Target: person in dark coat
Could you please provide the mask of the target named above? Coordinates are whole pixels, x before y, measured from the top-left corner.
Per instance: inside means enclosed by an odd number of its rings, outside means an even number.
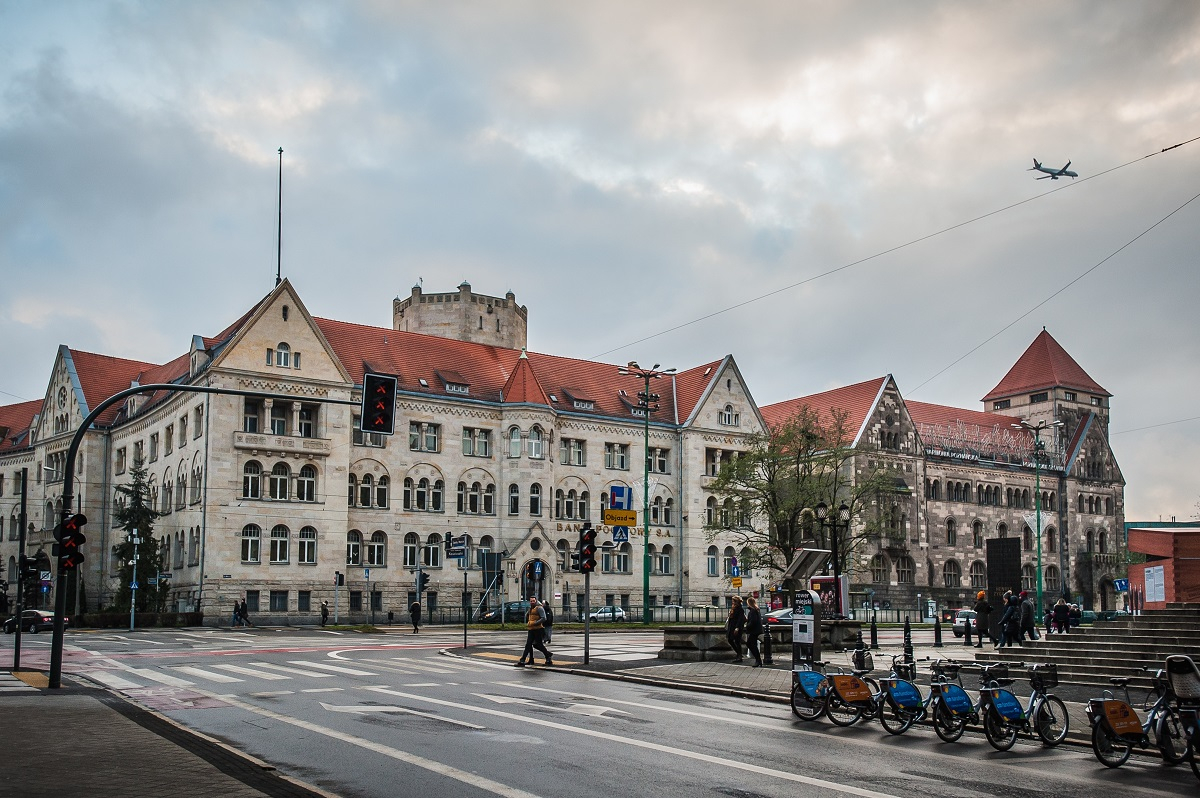
[[[240,602],[239,611],[241,621],[244,625],[249,627],[254,625],[249,621],[248,609],[246,601],[244,599]]]
[[[1012,645],[1018,641],[1020,633],[1020,598],[1007,590],[1004,595],[1005,607],[999,624],[1000,632],[1000,639],[995,646],[999,648]]]
[[[734,653],[735,657],[732,661],[739,664],[743,659],[741,649],[743,634],[746,620],[741,598],[734,595],[726,624],[727,640]]]
[[[752,667],[761,667],[763,663],[759,649],[759,638],[763,630],[761,615],[756,598],[749,596],[746,601],[746,617],[745,630],[748,653],[753,656],[755,662]]]
[[[422,607],[419,601],[413,601],[409,607],[412,625],[414,634],[418,633],[419,626],[421,618]]]
[[[980,590],[977,594],[977,600],[973,608],[975,614],[975,624],[977,636],[977,641],[973,646],[977,648],[982,648],[985,637],[992,639],[989,622],[990,616],[993,609],[987,600],[986,591]]]
[[[524,650],[519,660],[514,665],[518,667],[524,667],[527,660],[530,665],[535,665],[533,650],[539,650],[545,657],[545,666],[553,665],[552,652],[546,649],[544,642],[544,631],[546,616],[546,611],[536,597],[529,597],[530,609],[527,615],[527,638]]]
[[[1036,612],[1033,601],[1030,597],[1028,591],[1020,591],[1020,627],[1018,641],[1022,646],[1027,636],[1030,641],[1038,639],[1038,634],[1036,628]]]
[[[329,615],[328,601],[322,601],[320,609],[320,624],[322,627],[326,625]]]
[[[1061,596],[1052,609],[1052,615],[1055,631],[1062,634],[1069,633],[1070,621],[1069,617],[1070,607]]]

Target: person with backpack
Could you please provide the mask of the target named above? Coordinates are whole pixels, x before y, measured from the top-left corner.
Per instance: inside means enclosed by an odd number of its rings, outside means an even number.
[[[231,628],[235,628],[241,626],[242,624],[241,610],[239,602],[235,600],[232,612]]]
[[[545,610],[535,596],[529,598],[530,608],[526,618],[527,628],[527,637],[524,650],[519,660],[515,663],[515,667],[524,667],[528,659],[530,665],[535,664],[533,650],[538,649],[545,657],[545,665],[549,666],[553,664],[551,652],[545,648],[544,639],[544,631],[546,615]]]
[[[733,663],[739,663],[743,660],[741,649],[742,640],[745,623],[745,614],[740,596],[732,596],[731,607],[727,618],[726,627],[727,640],[734,653]]]

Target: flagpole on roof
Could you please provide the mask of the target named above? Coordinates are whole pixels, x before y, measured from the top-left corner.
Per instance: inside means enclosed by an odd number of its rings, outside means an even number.
[[[278,203],[277,240],[277,268],[276,285],[278,286],[281,282],[281,247],[282,225],[282,160],[283,150],[281,146],[278,151],[279,157]]]

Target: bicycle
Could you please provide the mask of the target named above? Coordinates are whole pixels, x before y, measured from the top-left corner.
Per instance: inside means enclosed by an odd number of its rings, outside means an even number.
[[[961,669],[964,665],[954,660],[933,660],[930,667],[932,673],[929,712],[936,735],[945,742],[955,742],[961,737],[968,722],[976,726],[979,722],[978,706],[967,693],[961,682]],[[981,667],[981,685],[990,681],[992,671],[1002,668],[1005,678],[1007,674],[1007,665],[1001,664]]]
[[[996,750],[1006,751],[1012,748],[1019,732],[1036,733],[1045,746],[1055,746],[1062,742],[1069,730],[1069,717],[1064,702],[1046,690],[1058,685],[1057,668],[1055,664],[1036,664],[1028,666],[1032,690],[1027,707],[1022,707],[1020,700],[1010,691],[1002,688],[1012,682],[1005,673],[1002,677],[997,670],[991,669],[992,680],[985,682],[981,680],[980,701],[985,736]]]
[[[825,662],[814,662],[812,670],[793,671],[791,695],[791,706],[793,713],[802,720],[811,721],[819,718],[827,711],[828,682],[824,672]]]
[[[1130,701],[1128,687],[1129,677],[1111,678],[1110,683],[1124,691],[1125,701],[1117,700],[1112,690],[1105,690],[1100,698],[1089,700],[1086,710],[1091,726],[1091,745],[1096,758],[1107,767],[1116,768],[1128,761],[1134,745],[1145,748],[1150,744],[1151,732],[1165,763],[1178,764],[1187,757],[1188,745],[1178,713],[1173,706],[1174,695],[1165,676],[1165,669],[1152,672],[1154,685],[1143,704],[1149,709],[1145,722],[1139,721]],[[1147,667],[1141,671],[1151,672]],[[1152,703],[1150,696],[1156,696]]]
[[[1196,777],[1200,780],[1200,764],[1197,760],[1200,755],[1200,672],[1190,657],[1182,655],[1171,655],[1166,658],[1165,669],[1169,686],[1176,698],[1175,705],[1179,712],[1180,723],[1187,741],[1187,758]]]
[[[839,667],[838,672],[827,676],[829,689],[826,702],[825,713],[831,722],[842,727],[848,727],[861,720],[874,718],[881,707],[880,688],[877,682],[865,675],[871,671],[870,667],[863,669],[852,669],[849,673]]]
[[[876,711],[882,726],[889,734],[898,735],[904,733],[926,715],[930,699],[923,697],[915,682],[916,664],[903,660],[904,654],[892,655],[892,667],[890,675],[880,681],[882,692],[875,697]]]

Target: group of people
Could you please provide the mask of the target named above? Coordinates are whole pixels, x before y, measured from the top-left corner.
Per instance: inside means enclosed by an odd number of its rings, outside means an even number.
[[[246,601],[244,599],[234,601],[231,626],[236,627],[242,626],[249,627],[253,626],[249,618],[249,613]]]
[[[523,667],[527,664],[535,665],[534,650],[540,651],[545,658],[544,666],[553,666],[552,652],[547,649],[545,644],[551,641],[554,619],[553,612],[548,602],[544,603],[532,596],[529,598],[530,608],[526,616],[527,634],[525,646],[520,659],[515,663],[515,667]]]
[[[761,667],[763,663],[759,649],[759,638],[764,630],[757,599],[751,596],[746,599],[744,608],[741,597],[733,595],[731,606],[726,623],[726,632],[727,640],[734,653],[733,663],[739,663],[743,661],[742,647],[744,638],[747,651],[755,660],[753,667]]]
[[[1002,600],[1002,614],[996,627],[998,634],[993,633],[990,618],[995,610],[988,601],[986,591],[979,590],[974,608],[975,616],[975,629],[978,636],[975,648],[982,648],[984,639],[990,639],[996,648],[1015,645],[1024,645],[1026,639],[1031,641],[1039,639],[1036,609],[1028,591],[1005,591]],[[1077,605],[1067,603],[1062,597],[1057,602],[1046,615],[1046,629],[1068,634],[1070,626],[1078,623],[1081,613]]]

